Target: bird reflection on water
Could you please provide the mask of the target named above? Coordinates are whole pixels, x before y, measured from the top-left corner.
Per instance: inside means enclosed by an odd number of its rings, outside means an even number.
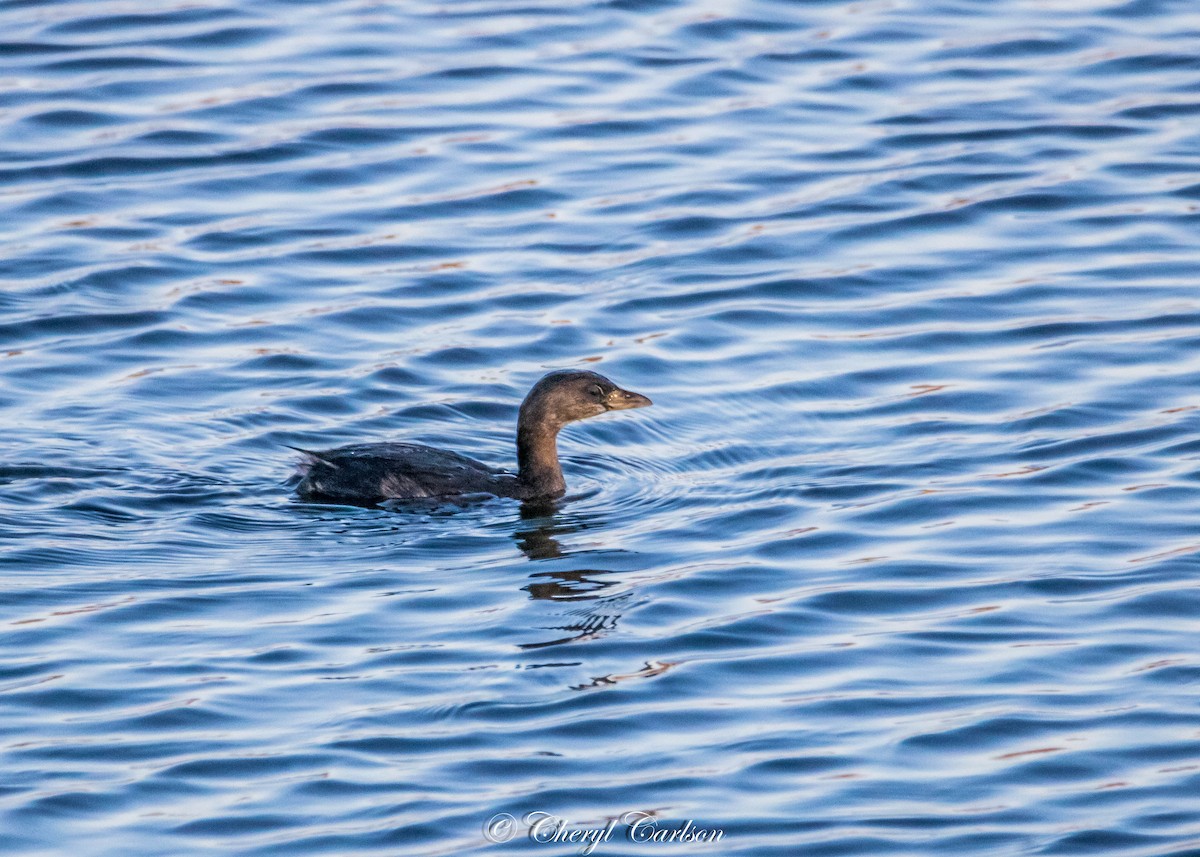
[[[542,626],[541,630],[559,632],[560,636],[548,640],[518,644],[518,648],[528,651],[597,640],[615,631],[623,614],[633,603],[635,593],[629,589],[604,592],[617,586],[617,581],[601,579],[616,569],[571,568],[536,572],[530,576],[535,579],[525,587],[534,601],[577,602],[575,606],[564,611],[562,624]],[[558,539],[587,530],[604,530],[603,520],[585,518],[577,513],[569,517],[561,513],[564,501],[542,501],[522,504],[521,519],[526,524],[514,532],[514,538],[522,552],[532,561],[550,561],[568,558],[573,554]],[[628,680],[649,678],[661,675],[678,664],[672,661],[646,661],[641,668],[628,672],[593,676],[589,682],[569,686],[575,691],[595,690],[613,686]],[[577,553],[597,553],[596,549],[584,549]],[[602,549],[605,554],[612,554],[612,550]],[[540,666],[565,666],[559,663]]]
[[[624,606],[629,602],[632,592],[605,592],[616,586],[616,582],[603,579],[611,570],[595,568],[558,568],[551,570],[539,570],[530,575],[532,581],[524,587],[534,601],[585,602],[563,613],[563,624],[542,627],[566,634],[550,640],[519,644],[519,648],[529,650],[590,640],[605,636],[616,629]],[[587,530],[601,529],[603,521],[591,520],[576,514],[569,517],[561,514],[562,501],[540,501],[522,504],[520,515],[522,526],[514,532],[514,538],[521,551],[532,561],[551,561],[569,558],[572,554],[558,538]],[[590,549],[578,553],[593,553]]]

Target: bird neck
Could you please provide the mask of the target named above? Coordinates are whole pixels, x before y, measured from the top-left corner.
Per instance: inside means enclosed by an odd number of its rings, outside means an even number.
[[[565,485],[557,453],[556,440],[560,426],[555,423],[539,418],[540,414],[527,412],[523,409],[519,419],[517,435],[518,465],[518,479],[536,496],[561,496],[565,491]]]

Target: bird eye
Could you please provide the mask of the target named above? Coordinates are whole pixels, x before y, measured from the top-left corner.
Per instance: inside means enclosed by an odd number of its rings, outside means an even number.
[[[600,385],[594,385],[589,389],[590,394],[598,398],[603,398],[604,392]]]

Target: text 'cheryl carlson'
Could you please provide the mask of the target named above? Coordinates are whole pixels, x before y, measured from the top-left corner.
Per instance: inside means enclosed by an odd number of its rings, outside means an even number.
[[[577,844],[582,846],[580,854],[590,856],[599,844],[610,842],[621,828],[625,839],[630,842],[668,844],[710,844],[720,841],[725,834],[721,828],[698,826],[694,820],[670,821],[662,819],[651,813],[634,810],[609,819],[604,825],[588,827],[574,824],[565,817],[541,811],[535,811],[525,814],[520,821],[510,813],[497,813],[483,824],[483,835],[489,842],[498,843],[511,841],[524,826],[529,841],[544,844]]]

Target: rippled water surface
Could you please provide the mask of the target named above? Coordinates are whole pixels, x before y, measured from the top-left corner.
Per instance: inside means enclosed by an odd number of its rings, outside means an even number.
[[[540,811],[588,832],[630,811],[724,832],[717,844],[630,842],[620,823],[598,855],[1162,854],[1200,848],[1200,348],[1200,10],[1186,0],[824,0],[472,0],[377,2],[11,0],[0,7],[0,832],[5,855],[367,855],[574,854],[580,844],[531,842],[522,819]],[[655,399],[655,407],[568,427],[560,444],[571,495],[549,511],[502,500],[397,511],[302,504],[290,496],[294,446],[324,446],[389,438],[438,444],[512,467],[515,409],[534,379],[557,367],[589,367]]]

